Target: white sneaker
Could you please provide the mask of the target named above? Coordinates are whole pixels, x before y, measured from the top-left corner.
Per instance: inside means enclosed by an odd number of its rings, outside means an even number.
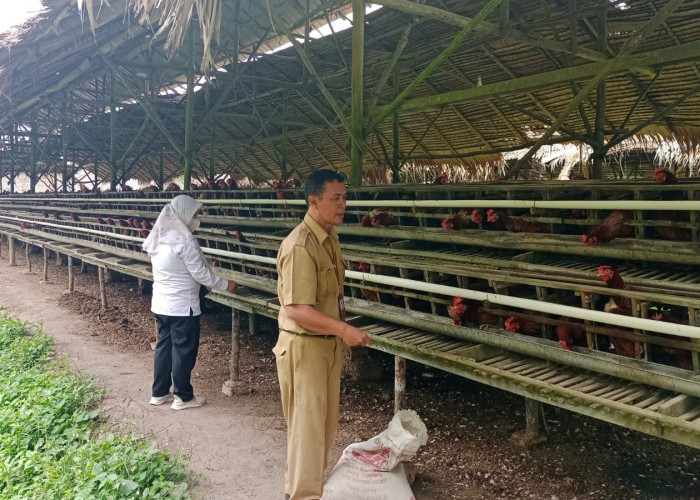
[[[174,400],[171,406],[171,409],[176,410],[181,410],[189,408],[194,408],[202,406],[206,403],[206,398],[199,396],[194,396],[194,398],[186,402],[181,400],[182,399],[174,395]]]
[[[158,397],[151,397],[150,401],[148,402],[152,405],[162,405],[169,402],[173,401],[174,397],[171,393]]]

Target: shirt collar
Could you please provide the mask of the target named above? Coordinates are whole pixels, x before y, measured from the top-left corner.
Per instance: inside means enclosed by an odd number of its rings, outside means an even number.
[[[330,236],[335,236],[336,232],[334,227],[332,227],[330,233],[327,233],[307,212],[304,218],[304,222],[308,225],[311,231],[316,237],[321,244],[324,240]]]

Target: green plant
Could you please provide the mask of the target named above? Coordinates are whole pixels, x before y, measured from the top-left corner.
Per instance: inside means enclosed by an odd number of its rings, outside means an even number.
[[[93,380],[70,371],[64,363],[48,361],[53,341],[40,332],[28,337],[26,324],[0,314],[0,499],[10,498],[75,499],[189,498],[184,465],[142,440],[127,436],[106,435],[96,436],[98,422],[97,403],[105,392]]]

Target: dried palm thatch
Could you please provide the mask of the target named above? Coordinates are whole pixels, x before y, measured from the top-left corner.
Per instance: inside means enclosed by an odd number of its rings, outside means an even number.
[[[203,45],[203,52],[201,64],[201,71],[206,72],[214,68],[215,64],[212,54],[212,42],[220,40],[221,12],[221,0],[128,0],[128,8],[132,9],[141,24],[151,25],[155,24],[160,25],[156,34],[156,39],[167,33],[165,48],[170,56],[174,55],[182,44],[189,27],[195,6]],[[87,12],[88,17],[93,33],[96,27],[95,6],[98,0],[77,0],[80,13]],[[109,0],[99,0],[101,4],[109,4]]]

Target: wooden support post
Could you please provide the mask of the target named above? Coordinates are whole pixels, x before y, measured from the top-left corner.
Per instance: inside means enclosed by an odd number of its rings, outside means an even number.
[[[68,97],[64,92],[63,99],[63,111],[61,131],[62,166],[62,186],[61,190],[64,194],[68,192],[67,180],[68,176],[67,167],[68,161],[67,156],[68,138],[67,136],[69,127],[67,117],[68,112],[67,107]],[[72,101],[72,92],[71,95],[71,103]]]
[[[30,245],[29,243],[25,243],[25,256],[27,264],[27,272],[32,274],[32,270],[30,256]]]
[[[364,104],[363,99],[364,81],[363,77],[364,59],[364,21],[365,5],[363,0],[353,0],[352,4],[353,16],[351,96],[351,165],[350,184],[357,187],[362,185],[363,161],[362,146],[364,142],[363,110]]]
[[[400,152],[399,119],[398,110],[395,110],[393,114],[392,125],[392,135],[393,139],[392,148],[392,183],[400,183],[400,173],[401,165]],[[399,78],[399,65],[397,64],[394,73],[393,82],[394,100],[398,96],[400,83]],[[423,220],[422,218],[418,220],[422,226],[423,224]]]
[[[8,235],[8,245],[9,261],[9,265],[11,266],[16,266],[15,247],[14,238],[10,235]]]
[[[406,392],[406,359],[399,356],[395,356],[395,387],[394,410],[395,413],[406,408],[407,403]]]
[[[515,443],[523,447],[530,447],[547,441],[546,430],[546,423],[543,418],[543,410],[542,405],[539,401],[525,397],[525,420],[526,426],[524,431],[519,431],[513,434],[512,438]]]
[[[189,39],[187,70],[186,105],[185,130],[184,167],[184,174],[183,189],[187,189],[191,181],[192,160],[194,132],[193,126],[194,104],[195,97],[194,94],[194,37],[193,28],[191,27],[188,35]]]
[[[232,396],[236,394],[243,394],[248,392],[247,384],[240,380],[240,345],[241,321],[240,310],[232,308],[232,327],[231,342],[232,340],[230,363],[230,376],[229,380],[225,381],[222,388],[222,393],[227,396]]]
[[[83,260],[81,260],[80,269],[81,274],[85,273],[86,267],[86,262]]]
[[[61,256],[59,252],[56,252],[56,266],[61,266],[62,262]]]
[[[700,374],[700,340],[692,339],[691,342],[695,350],[691,353],[693,366],[693,371]],[[698,322],[697,311],[695,308],[688,308],[689,325],[693,326],[697,326]]]
[[[110,177],[110,189],[115,192],[117,185],[117,169],[116,146],[116,129],[117,125],[116,94],[115,71],[111,68],[109,75],[110,87],[109,92],[110,90],[110,123],[110,148],[109,155]]]
[[[598,349],[598,342],[597,335],[588,328],[591,324],[591,321],[585,320],[586,329],[587,347],[590,349]],[[581,296],[582,308],[588,310],[592,309],[592,295],[586,292],[581,292]]]
[[[42,279],[44,283],[48,283],[48,269],[49,253],[49,249],[45,247],[43,247],[43,270]]]
[[[105,284],[109,284],[112,280],[111,272],[109,268],[104,268],[104,280]]]
[[[38,180],[37,168],[38,168],[37,162],[38,142],[38,126],[37,111],[35,110],[31,114],[30,149],[30,192],[35,194]]]
[[[68,291],[71,293],[75,292],[74,291],[74,278],[73,263],[73,259],[74,258],[69,255],[67,258],[68,274]]]
[[[255,333],[256,316],[255,313],[251,312],[249,313],[248,314],[248,328],[249,334],[254,335]]]
[[[101,266],[98,266],[98,277],[100,289],[100,295],[101,305],[102,309],[106,309],[107,305],[106,295],[105,274],[105,268]]]

